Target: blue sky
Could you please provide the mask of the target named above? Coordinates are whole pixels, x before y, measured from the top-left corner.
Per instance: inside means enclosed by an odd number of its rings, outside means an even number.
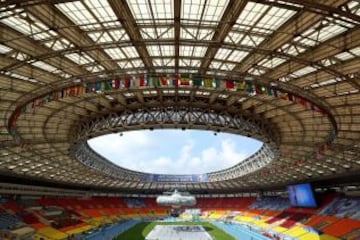
[[[232,166],[254,153],[261,147],[262,143],[253,139],[237,135],[223,133],[219,133],[215,136],[211,131],[188,130],[184,131],[180,130],[141,130],[135,131],[124,132],[122,137],[118,134],[111,134],[102,136],[89,140],[89,145],[96,151],[119,166],[134,170],[152,173],[171,174],[199,174],[227,168]]]

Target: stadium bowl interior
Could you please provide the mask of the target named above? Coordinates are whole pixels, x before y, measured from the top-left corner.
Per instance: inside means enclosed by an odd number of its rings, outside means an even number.
[[[108,224],[115,228],[107,229],[118,233],[133,226],[140,217],[163,217],[175,209],[156,205],[155,198],[163,192],[177,190],[196,196],[199,217],[220,224],[219,220],[240,223],[258,229],[261,234],[256,239],[273,236],[300,239],[360,239],[359,222],[360,140],[360,2],[353,0],[301,1],[195,0],[82,0],[10,0],[0,2],[0,190],[0,238],[64,239],[68,238],[103,239],[96,233],[85,236],[80,234]],[[210,131],[215,134],[224,132],[242,135],[262,141],[262,147],[247,159],[229,168],[197,175],[170,175],[145,173],[118,166],[94,151],[87,143],[89,139],[110,133],[125,133],[129,130],[196,129]],[[196,214],[181,208],[180,218]],[[227,232],[238,231],[222,225],[216,225]]]

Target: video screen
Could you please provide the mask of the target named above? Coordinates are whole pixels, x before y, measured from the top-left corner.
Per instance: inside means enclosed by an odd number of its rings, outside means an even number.
[[[287,188],[287,189],[289,196],[290,202],[292,206],[303,207],[309,207],[313,208],[317,207],[316,201],[313,193],[311,185],[308,183],[304,183],[306,184],[290,185]]]

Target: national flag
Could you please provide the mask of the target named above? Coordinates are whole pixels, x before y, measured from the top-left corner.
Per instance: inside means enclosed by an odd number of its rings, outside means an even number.
[[[164,77],[160,77],[160,82],[162,86],[167,86],[168,85],[167,78],[163,76]]]
[[[126,89],[127,88],[131,87],[131,78],[130,77],[126,77],[128,78],[123,79],[123,85]]]
[[[160,87],[160,81],[159,77],[152,77],[152,85],[155,87]]]
[[[35,107],[40,106],[42,105],[42,99],[37,98],[37,99],[34,100],[34,106],[37,106]]]
[[[95,91],[100,91],[101,89],[101,83],[102,82],[98,81],[96,82],[95,83]]]
[[[181,77],[180,80],[180,85],[185,86],[191,85],[190,84],[190,79],[187,77]]]
[[[266,90],[267,94],[270,96],[272,96],[273,92],[272,94],[272,90],[271,87],[267,87]]]
[[[139,85],[140,87],[144,87],[145,85],[145,79],[144,75],[141,75],[138,80],[139,80]]]
[[[202,79],[198,77],[194,77],[193,80],[193,85],[196,86],[202,86]]]
[[[228,89],[233,89],[235,86],[234,81],[232,80],[226,80],[225,87]]]
[[[151,77],[147,75],[145,79],[145,86],[150,86],[151,84]]]
[[[67,89],[68,95],[69,97],[73,97],[76,96],[77,92],[77,87],[75,86],[73,87],[71,87]]]
[[[284,100],[288,100],[289,98],[288,97],[288,93],[284,92],[280,92],[280,98]]]
[[[83,84],[79,85],[77,87],[77,95],[82,95],[84,92],[84,88]]]
[[[316,112],[323,113],[325,112],[320,108],[317,106],[313,104],[311,104],[311,109]]]
[[[253,82],[251,81],[245,81],[246,85],[246,91],[249,93],[253,93],[254,91],[253,86]]]
[[[207,88],[213,88],[213,79],[210,79],[208,78],[203,80],[204,84],[204,87]]]
[[[219,79],[215,78],[214,80],[215,84],[215,88],[217,89],[221,87],[221,81]]]
[[[245,81],[238,81],[240,82],[236,82],[236,86],[237,90],[242,91],[244,91],[246,86],[246,85]]]
[[[289,93],[288,94],[288,100],[290,101],[294,101],[295,98],[293,94]]]
[[[295,100],[295,102],[300,104],[304,106],[306,105],[306,100],[304,98],[300,97],[296,97]]]
[[[104,84],[104,90],[107,91],[112,89],[112,80],[107,80],[109,81],[105,81]]]
[[[179,78],[176,74],[176,76],[173,76],[172,80],[171,83],[172,81],[172,86],[177,87],[178,87],[179,83]]]
[[[119,89],[120,87],[120,81],[118,77],[114,77],[116,78],[113,80],[113,89]]]
[[[276,88],[272,87],[271,86],[272,95],[276,97],[277,98],[278,97],[278,93]]]

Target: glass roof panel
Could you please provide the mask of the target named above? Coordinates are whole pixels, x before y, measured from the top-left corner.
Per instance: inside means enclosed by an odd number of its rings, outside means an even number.
[[[37,61],[33,63],[32,64],[32,65],[42,69],[49,72],[54,72],[58,70],[59,69],[51,65],[41,61]]]
[[[181,45],[179,49],[180,55],[180,56],[197,57],[203,57],[205,54],[207,49],[206,47],[196,46],[185,46]]]
[[[92,40],[96,43],[100,43],[113,42],[112,38],[110,36],[107,32],[95,32],[91,33],[88,33],[88,34]]]
[[[44,43],[46,46],[56,51],[67,49],[74,46],[74,45],[67,40],[68,39],[63,38],[59,38],[59,39],[52,41],[48,41]]]
[[[86,67],[86,71],[87,70],[94,73],[104,71],[104,67],[100,65],[94,65]]]
[[[344,52],[340,53],[334,56],[336,58],[344,61],[347,60],[351,59],[355,57],[354,55],[348,52]]]
[[[57,33],[51,30],[41,22],[30,14],[29,13],[21,12],[22,13],[15,14],[2,19],[1,18],[1,22],[18,31],[36,40],[44,40],[52,38],[58,35],[57,34]]]
[[[210,65],[210,69],[219,69],[222,63],[223,62],[219,61],[213,60]]]
[[[0,44],[0,52],[1,54],[5,54],[11,51],[12,49],[2,44]]]
[[[188,39],[205,40],[211,40],[215,31],[212,29],[204,29],[191,27],[187,27],[185,28],[181,28],[180,37],[183,39]]]
[[[109,30],[108,33],[113,37],[116,42],[122,40],[128,40],[130,39],[126,32],[124,32],[126,31],[122,29],[119,29],[115,30]]]
[[[215,59],[218,59],[225,60],[232,51],[233,50],[223,48],[219,48],[215,56]]]
[[[201,63],[201,61],[199,60],[192,59],[191,62],[190,66],[195,67],[200,67]]]
[[[280,58],[274,57],[270,59],[265,59],[258,63],[258,65],[271,69],[275,68],[276,67],[282,63],[286,61],[287,60]]]
[[[243,34],[249,35],[247,37],[237,36],[233,32],[226,41],[231,41],[231,37],[235,42],[239,43],[240,39],[244,39],[241,44],[252,46],[256,46],[261,43],[264,39],[266,35],[270,35],[293,16],[296,12],[288,9],[252,2],[248,2],[244,9],[237,20],[235,26],[234,24],[233,30],[241,31],[245,31]]]
[[[135,47],[129,46],[130,47],[125,47],[121,48],[122,50],[128,58],[138,58],[139,56],[137,51]]]
[[[136,68],[144,67],[144,65],[143,61],[139,59],[136,59],[131,61],[132,65]]]
[[[94,62],[94,58],[93,60],[91,57],[84,53],[80,54],[76,53],[69,53],[71,54],[67,54],[64,56],[76,63],[81,65],[86,64],[93,62]]]
[[[272,32],[277,29],[282,25],[291,17],[296,13],[296,11],[288,10],[289,9],[280,8],[273,6],[265,13],[267,14],[260,19],[260,21],[255,25],[258,27],[270,30],[273,30],[269,32]]]
[[[248,52],[236,50],[234,50],[229,56],[227,59],[227,60],[236,62],[240,62],[242,59],[248,55]]]
[[[217,25],[221,19],[228,4],[229,0],[183,0],[181,8],[181,17],[186,23],[187,21],[200,20],[205,21],[209,24]]]
[[[296,56],[301,53],[305,51],[306,49],[303,47],[301,47],[297,45],[284,44],[280,49],[285,53],[295,56]]]
[[[122,51],[118,48],[107,48],[109,49],[104,49],[104,50],[111,58],[115,60],[120,59],[124,59],[125,57],[125,56]]]
[[[122,68],[123,69],[132,67],[130,61],[120,61],[116,63],[121,67],[119,68]]]
[[[235,64],[225,63],[220,67],[221,70],[230,71],[235,67]]]
[[[302,76],[310,73],[317,70],[316,68],[309,66],[308,66],[291,73],[292,76],[296,77],[300,77]]]
[[[120,22],[119,22],[117,17],[113,10],[109,4],[108,1],[98,0],[85,0],[86,5],[89,7],[92,12],[100,22],[108,22],[113,21],[112,26],[121,26]]]
[[[353,48],[349,50],[351,53],[357,56],[360,56],[360,47],[355,47],[357,48]]]
[[[240,25],[240,28],[245,28],[243,29],[251,28],[264,14],[270,6],[258,3],[250,2],[248,2],[244,9],[237,20],[236,23]]]
[[[162,56],[174,56],[174,46],[172,45],[160,45],[160,49],[162,54]]]
[[[314,26],[301,34],[302,35],[295,38],[294,37],[294,42],[299,42],[300,44],[310,46],[310,47],[315,46],[319,44],[344,32],[352,27],[353,27],[353,25],[349,23],[341,21],[333,21],[323,20],[314,25]]]
[[[141,30],[140,32],[142,36],[143,39],[173,39],[174,35],[174,32],[173,27],[160,27],[154,28],[144,27],[139,30]]]
[[[75,1],[73,2],[69,2],[57,4],[56,7],[60,10],[76,24],[81,26],[78,27],[82,28],[82,26],[80,25],[93,24],[97,23],[97,21],[94,16],[86,7],[81,1]]]
[[[156,0],[158,1],[152,0],[127,0],[128,4],[131,11],[134,17],[137,22],[145,23],[149,23],[153,21],[156,23],[163,22],[173,22],[174,15],[173,10],[174,9],[172,0]]]

